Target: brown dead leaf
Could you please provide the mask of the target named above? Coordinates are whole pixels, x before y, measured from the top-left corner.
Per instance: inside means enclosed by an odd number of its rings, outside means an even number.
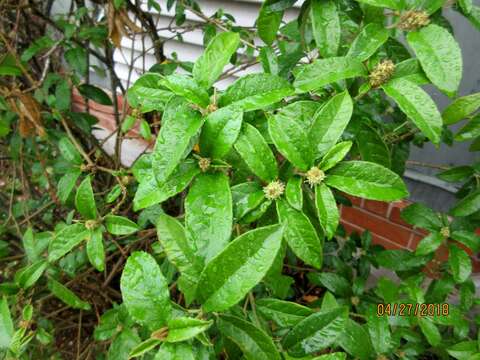
[[[139,27],[129,18],[127,10],[123,8],[121,9],[116,9],[112,1],[110,1],[108,5],[108,10],[107,14],[109,37],[116,48],[120,48],[121,44],[121,39],[125,36],[131,38],[134,34],[142,31],[143,30]]]
[[[11,107],[16,111],[19,117],[19,129],[21,137],[27,137],[31,136],[36,133],[38,136],[43,137],[45,134],[45,130],[42,123],[41,116],[41,111],[40,106],[36,100],[29,94],[22,93],[18,93],[16,96],[16,101],[12,98],[10,102]]]
[[[305,302],[310,303],[315,301],[319,299],[319,297],[315,295],[304,295],[302,298]]]

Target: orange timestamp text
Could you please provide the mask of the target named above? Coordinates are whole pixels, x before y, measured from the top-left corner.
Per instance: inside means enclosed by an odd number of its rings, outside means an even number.
[[[377,316],[418,316],[423,317],[432,316],[449,316],[449,304],[447,303],[436,304],[432,303],[386,303],[388,304],[378,303],[377,306]]]

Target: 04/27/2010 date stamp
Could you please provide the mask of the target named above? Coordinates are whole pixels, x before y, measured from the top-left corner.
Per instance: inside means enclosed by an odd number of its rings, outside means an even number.
[[[449,316],[449,303],[441,303],[436,304],[432,303],[397,303],[389,304],[378,303],[377,306],[377,316],[418,316],[422,317],[433,316]]]

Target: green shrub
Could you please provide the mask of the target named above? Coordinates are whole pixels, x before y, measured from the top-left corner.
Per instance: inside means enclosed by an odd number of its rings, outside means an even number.
[[[401,213],[405,221],[428,232],[415,251],[387,250],[373,243],[369,232],[347,236],[340,222],[338,203],[350,206],[347,195],[388,202],[407,198],[409,194],[402,179],[411,146],[471,141],[470,151],[480,150],[479,94],[456,97],[462,74],[462,55],[447,19],[442,16],[442,6],[451,6],[478,27],[480,22],[480,8],[467,1],[369,0],[306,0],[294,22],[282,23],[283,14],[296,1],[268,0],[263,3],[254,29],[240,28],[231,16],[220,10],[209,19],[194,1],[168,1],[167,8],[175,5],[176,25],[168,28],[178,34],[202,27],[206,49],[194,64],[165,57],[151,14],[127,0],[84,7],[80,1],[64,14],[52,16],[42,3],[31,2],[24,10],[8,2],[1,5],[5,30],[0,38],[4,55],[0,59],[0,166],[5,178],[0,184],[1,216],[0,352],[5,358],[126,359],[304,359],[479,359],[478,320],[471,312],[478,306],[469,253],[480,251],[480,237],[474,233],[480,218],[480,163],[452,168],[423,164],[443,170],[436,175],[444,181],[463,184],[450,214],[440,214],[421,204],[412,204]],[[113,66],[113,51],[124,34],[143,31],[152,38],[157,63],[125,91]],[[97,120],[90,112],[71,112],[71,92],[74,87],[86,100],[113,107],[116,122],[114,155],[106,153],[101,142],[91,135]],[[141,154],[130,168],[121,164],[121,144],[135,126],[146,141],[155,138],[154,150]],[[94,57],[103,62],[114,92],[121,91],[133,109],[126,114],[116,99],[88,81]],[[260,62],[264,71],[241,76],[224,90],[216,88],[216,81]],[[452,100],[442,114],[423,87],[430,83]],[[186,24],[185,13],[191,11],[206,22],[199,25]],[[449,249],[447,262],[435,257],[438,248]],[[453,135],[448,126],[466,119],[465,125]],[[396,276],[377,276],[372,269],[390,269]],[[11,18],[17,15],[18,35],[13,31]],[[148,9],[160,10],[156,2],[148,0]],[[107,10],[104,18],[96,16],[98,9]],[[130,18],[140,18],[141,30]]]

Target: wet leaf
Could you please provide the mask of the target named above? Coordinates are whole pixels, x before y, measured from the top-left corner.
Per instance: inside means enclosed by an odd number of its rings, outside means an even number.
[[[197,296],[202,303],[202,307],[206,312],[226,310],[241,300],[265,275],[271,266],[276,255],[280,248],[283,232],[283,228],[278,225],[273,225],[248,231],[229,243],[225,249],[208,263],[201,275],[197,290]]]
[[[441,90],[449,96],[455,96],[462,77],[462,57],[460,47],[452,35],[444,28],[434,24],[422,28],[422,29],[408,33],[407,38],[409,44],[412,48],[417,56],[428,78]]]
[[[207,89],[214,83],[221,74],[225,65],[227,65],[230,59],[235,52],[240,42],[240,37],[238,33],[228,32],[222,32],[215,36],[210,42],[203,54],[197,59],[193,68],[193,76],[197,83]]]
[[[275,158],[271,150],[260,132],[253,126],[247,123],[245,123],[239,136],[234,146],[237,151],[253,173],[261,179],[265,181],[271,181],[277,178],[278,174],[277,166]]]
[[[152,158],[152,167],[158,183],[162,184],[170,177],[178,165],[185,156],[185,153],[189,147],[194,145],[190,143],[191,138],[197,134],[202,124],[202,120],[199,112],[195,111],[185,100],[179,97],[174,97],[168,103],[165,109],[162,120],[162,126],[157,138]]]
[[[378,164],[361,161],[346,161],[340,163],[335,167],[329,171],[325,180],[325,184],[352,195],[374,200],[387,201],[391,201],[401,199],[408,196],[408,192],[401,178],[390,170]]]
[[[223,315],[219,318],[218,327],[223,336],[225,336],[234,342],[242,351],[247,360],[280,360],[281,357],[272,339],[264,332],[253,324],[235,316],[227,315]]]
[[[284,237],[289,246],[296,255],[306,263],[316,268],[320,269],[322,264],[322,245],[315,229],[308,218],[304,213],[293,208],[284,200],[278,199],[276,203],[277,205],[277,212],[281,223],[285,224]]]
[[[342,332],[346,323],[348,316],[348,309],[345,307],[339,307],[329,311],[320,312],[310,315],[299,323],[283,338],[282,343],[283,348],[287,350],[290,355],[297,357],[301,357],[324,349],[333,344]]]
[[[120,284],[123,301],[130,315],[139,323],[146,326],[152,330],[156,330],[166,324],[171,315],[171,307],[167,282],[154,258],[146,252],[140,251],[136,251],[131,254],[127,260],[121,276]]]
[[[404,78],[398,78],[390,81],[386,84],[382,86],[386,94],[394,100],[400,108],[415,125],[435,144],[439,144],[442,131],[442,119],[436,105],[427,93],[417,85]]]

